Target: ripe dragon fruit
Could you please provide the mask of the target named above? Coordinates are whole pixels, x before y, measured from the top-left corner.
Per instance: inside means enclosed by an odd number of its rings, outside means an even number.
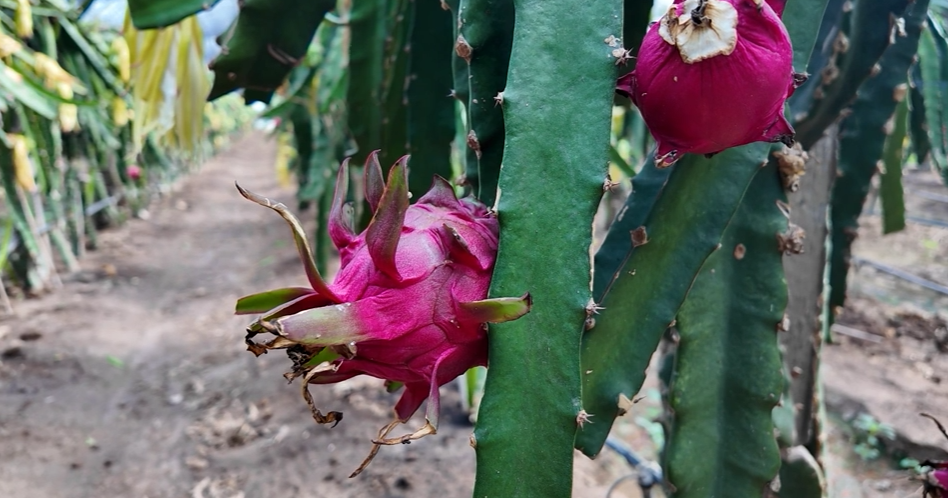
[[[277,212],[290,224],[311,288],[284,288],[245,297],[237,302],[237,314],[263,313],[261,317],[249,326],[246,340],[249,350],[259,356],[271,349],[286,349],[294,365],[287,378],[303,377],[302,393],[318,423],[339,423],[341,412],[321,413],[315,406],[306,386],[339,382],[363,374],[388,381],[390,387],[404,385],[404,392],[395,407],[395,420],[381,429],[369,456],[351,477],[362,471],[382,445],[405,443],[436,432],[439,410],[439,387],[475,366],[487,365],[487,322],[496,323],[515,319],[530,311],[531,297],[486,299],[498,244],[498,223],[493,213],[471,197],[459,200],[446,180],[435,176],[431,189],[411,206],[407,186],[407,155],[391,167],[386,184],[375,152],[365,162],[365,195],[374,217],[361,235],[354,232],[351,207],[344,204],[348,188],[348,160],[340,166],[327,229],[340,254],[341,267],[333,283],[327,285],[319,274],[300,223],[285,207],[237,186],[242,196]],[[427,398],[426,425],[410,434],[394,438],[386,437],[398,424],[406,422]],[[253,340],[258,334],[273,334],[271,341],[262,344]]]
[[[126,167],[126,173],[128,178],[133,181],[138,181],[141,177],[141,168],[135,164],[131,164]]]
[[[634,71],[619,79],[616,92],[630,98],[640,111],[657,144],[656,165],[663,168],[671,165],[686,153],[712,155],[725,149],[758,141],[781,142],[791,146],[794,132],[783,113],[784,102],[806,78],[793,72],[790,39],[777,11],[782,12],[784,0],[688,0],[675,0],[661,20],[650,27],[642,42]]]
[[[933,482],[932,485],[937,486],[940,491],[948,491],[948,462],[931,463],[939,467],[930,472],[930,477]]]
[[[932,469],[926,474],[923,482],[925,498],[948,498],[948,461],[940,461],[936,462],[930,461],[923,461],[921,465]],[[948,432],[938,419],[928,413],[921,413],[920,415],[932,420],[945,438],[948,439]]]

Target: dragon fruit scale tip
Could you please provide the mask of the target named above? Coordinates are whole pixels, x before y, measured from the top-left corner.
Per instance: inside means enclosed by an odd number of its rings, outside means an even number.
[[[760,141],[792,144],[794,132],[783,111],[785,101],[806,78],[794,72],[792,66],[793,53],[788,33],[780,18],[785,1],[776,0],[676,0],[661,19],[650,27],[643,40],[637,59],[635,70],[619,79],[616,92],[629,98],[637,106],[657,144],[656,166],[667,167],[687,153],[711,155],[729,148]]]
[[[284,206],[236,186],[245,198],[276,211],[290,225],[310,286],[278,289],[244,297],[237,301],[236,314],[261,314],[248,328],[246,339],[249,350],[258,356],[272,349],[285,349],[293,364],[287,380],[303,377],[301,391],[317,423],[339,423],[343,414],[336,412],[322,413],[314,404],[307,385],[336,383],[362,374],[382,379],[392,386],[403,386],[403,393],[394,408],[395,420],[380,430],[370,454],[350,478],[361,472],[382,445],[405,443],[436,432],[439,412],[439,387],[473,367],[487,365],[487,325],[516,319],[530,311],[530,294],[515,298],[487,298],[498,242],[498,220],[488,208],[472,198],[458,199],[448,181],[436,176],[429,191],[411,206],[407,186],[407,155],[395,163],[385,181],[376,151],[369,155],[364,168],[365,197],[374,215],[363,233],[354,231],[351,206],[345,203],[349,182],[348,159],[339,168],[327,230],[340,255],[340,269],[330,285],[318,273],[303,226]],[[400,437],[387,437],[393,429],[410,418],[427,398],[426,423],[422,428]],[[258,336],[268,337],[267,342],[258,342]]]

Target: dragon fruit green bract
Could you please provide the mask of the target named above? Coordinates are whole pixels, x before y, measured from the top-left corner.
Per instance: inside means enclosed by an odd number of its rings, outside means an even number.
[[[650,27],[641,45],[634,71],[618,80],[617,92],[630,98],[638,108],[657,143],[656,164],[660,167],[669,166],[686,153],[713,154],[728,148],[759,141],[792,143],[793,129],[783,115],[783,104],[803,78],[793,73],[791,44],[786,29],[771,5],[763,0],[676,0],[659,22]],[[781,10],[783,3],[772,0]]]
[[[392,166],[386,184],[375,152],[369,156],[365,169],[365,197],[374,215],[364,233],[355,234],[350,207],[344,204],[348,187],[347,160],[340,168],[329,218],[328,234],[340,252],[341,267],[333,283],[328,286],[318,273],[300,223],[283,206],[238,187],[244,197],[277,211],[291,226],[311,288],[285,288],[244,297],[237,302],[237,314],[263,313],[248,329],[247,348],[258,355],[273,349],[286,349],[294,365],[287,378],[303,377],[302,391],[317,423],[339,423],[341,412],[321,413],[314,405],[306,385],[338,382],[363,374],[389,381],[391,387],[404,385],[404,392],[395,407],[395,420],[380,431],[369,456],[353,476],[362,471],[382,444],[404,443],[436,432],[439,409],[439,387],[472,367],[487,365],[486,323],[513,320],[530,311],[530,297],[486,299],[497,250],[498,223],[494,215],[485,206],[470,198],[458,200],[448,182],[436,176],[431,189],[412,206],[407,188],[407,155]],[[408,420],[427,397],[426,426],[400,438],[386,438],[391,429]],[[273,334],[271,341],[261,344],[253,340],[258,334]]]

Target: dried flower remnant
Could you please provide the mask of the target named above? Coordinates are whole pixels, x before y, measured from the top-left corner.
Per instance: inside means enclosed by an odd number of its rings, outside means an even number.
[[[799,181],[806,171],[806,162],[809,158],[807,152],[803,150],[799,143],[795,143],[792,147],[783,147],[781,150],[771,153],[777,159],[779,170],[785,189],[795,193],[799,188]]]

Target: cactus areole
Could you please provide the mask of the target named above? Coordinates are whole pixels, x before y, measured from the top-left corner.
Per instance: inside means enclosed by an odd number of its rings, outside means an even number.
[[[346,161],[340,167],[327,231],[340,254],[341,267],[332,284],[326,284],[317,271],[306,237],[297,219],[283,206],[238,187],[244,197],[278,212],[291,226],[311,288],[284,288],[245,297],[237,302],[237,314],[261,313],[261,317],[248,327],[247,348],[258,356],[272,349],[285,349],[294,363],[286,378],[303,377],[302,392],[317,423],[339,423],[341,412],[321,413],[315,406],[306,386],[339,382],[362,374],[386,380],[391,391],[404,385],[404,391],[394,409],[396,420],[381,429],[368,458],[352,475],[360,473],[382,445],[405,443],[436,432],[439,409],[439,387],[475,366],[487,365],[487,323],[513,320],[530,311],[530,297],[486,299],[497,250],[498,224],[495,215],[473,198],[458,199],[448,182],[436,176],[432,188],[413,205],[409,205],[406,155],[391,168],[386,184],[375,152],[369,156],[365,169],[365,197],[374,215],[365,231],[358,235],[353,228],[351,206],[345,204],[349,174]],[[389,432],[409,419],[427,398],[426,425],[411,434],[389,439]],[[272,336],[267,343],[254,341],[260,334]]]
[[[660,168],[671,165],[686,153],[713,154],[728,148],[759,141],[792,143],[794,131],[783,115],[784,102],[805,79],[802,75],[794,74],[792,66],[793,51],[787,31],[771,4],[761,0],[676,0],[661,19],[650,27],[642,42],[634,71],[619,79],[616,92],[630,98],[638,108],[657,143],[656,163]],[[770,0],[782,12],[783,2]]]

